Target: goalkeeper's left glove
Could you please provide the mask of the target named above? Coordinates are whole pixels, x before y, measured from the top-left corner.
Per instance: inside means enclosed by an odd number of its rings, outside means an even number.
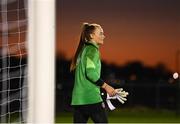
[[[128,100],[124,97],[128,97],[126,96],[130,93],[123,91],[123,89],[121,88],[119,89],[115,89],[117,93],[116,95],[111,97],[111,95],[110,97],[108,93],[107,96],[106,100],[107,104],[110,109],[110,110],[114,110],[115,108],[112,104],[110,100],[111,99],[119,99],[117,100],[123,104],[126,103],[124,102]]]

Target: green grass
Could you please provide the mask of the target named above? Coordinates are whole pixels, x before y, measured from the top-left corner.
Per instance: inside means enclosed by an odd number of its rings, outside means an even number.
[[[141,107],[135,107],[135,108],[117,109],[113,111],[108,112],[108,117],[109,123],[180,123],[180,116],[176,116],[176,113],[172,111],[166,110],[158,110]],[[72,113],[59,113],[56,118],[56,122],[59,123],[71,123],[73,122]],[[92,122],[89,118],[89,121],[87,122]]]

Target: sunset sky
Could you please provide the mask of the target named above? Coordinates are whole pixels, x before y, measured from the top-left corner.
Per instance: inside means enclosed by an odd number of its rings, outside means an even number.
[[[102,59],[109,63],[113,63],[118,65],[122,65],[129,61],[137,60],[142,61],[144,65],[153,66],[160,62],[165,64],[168,68],[174,71],[175,69],[175,56],[178,49],[180,50],[180,0],[57,0],[57,20],[57,53],[63,52],[69,60],[73,55],[77,47],[79,39],[79,35],[81,30],[81,25],[83,22],[96,23],[100,24],[103,27],[106,38],[105,37],[104,44],[100,47],[101,55]]]

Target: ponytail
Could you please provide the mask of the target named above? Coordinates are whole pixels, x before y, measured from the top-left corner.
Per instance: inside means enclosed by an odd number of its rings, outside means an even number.
[[[79,44],[77,48],[76,52],[72,60],[70,67],[70,72],[74,70],[76,68],[76,64],[77,58],[79,54],[83,47],[86,40],[85,36],[85,32],[86,28],[90,25],[87,23],[83,23],[82,30],[80,37]]]

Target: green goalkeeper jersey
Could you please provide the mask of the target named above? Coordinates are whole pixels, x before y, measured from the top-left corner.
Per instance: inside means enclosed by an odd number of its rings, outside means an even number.
[[[75,82],[72,95],[72,100],[71,104],[74,105],[82,105],[91,104],[95,103],[102,102],[102,99],[100,93],[100,86],[102,86],[104,81],[100,79],[101,68],[101,64],[99,50],[99,46],[95,43],[91,41],[90,41],[86,43],[85,44],[77,59],[75,73]]]

